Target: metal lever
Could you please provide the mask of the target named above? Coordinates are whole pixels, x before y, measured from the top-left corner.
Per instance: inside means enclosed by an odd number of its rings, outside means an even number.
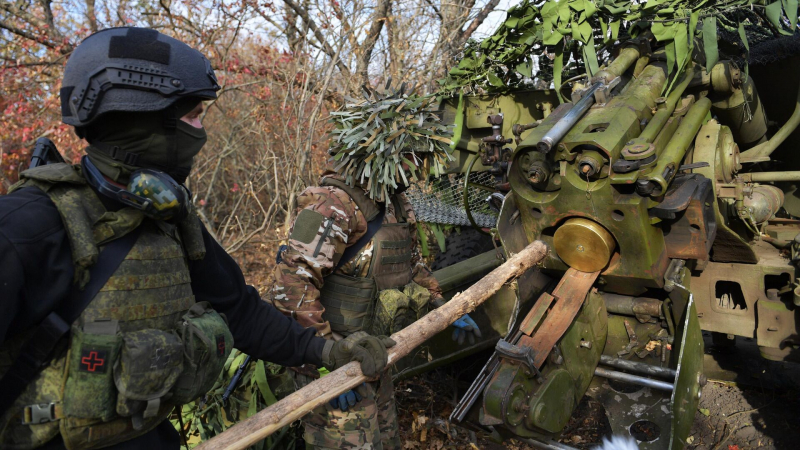
[[[533,357],[533,352],[531,348],[526,346],[521,347],[510,343],[504,340],[499,340],[496,346],[496,350],[501,357],[517,360],[525,364],[532,372],[539,383],[543,383],[544,378],[536,366]]]

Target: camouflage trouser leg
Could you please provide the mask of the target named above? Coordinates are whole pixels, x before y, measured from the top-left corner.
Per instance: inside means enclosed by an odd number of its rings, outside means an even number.
[[[396,406],[394,400],[393,384],[391,380],[391,375],[388,371],[376,382],[368,383],[366,396],[354,406],[343,412],[326,404],[315,409],[304,417],[306,449],[357,449],[392,450],[401,449],[398,428]],[[300,386],[304,385],[308,379],[298,374],[297,381]]]
[[[378,421],[382,446],[383,450],[398,450],[402,448],[400,439],[397,408],[394,395],[394,388],[391,376],[391,370],[387,370],[378,382],[376,399],[378,414]]]

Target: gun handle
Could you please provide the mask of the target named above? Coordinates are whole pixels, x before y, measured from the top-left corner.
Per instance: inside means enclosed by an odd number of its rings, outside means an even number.
[[[41,137],[36,140],[35,146],[31,156],[31,160],[29,168],[32,168],[53,163],[64,163],[65,161],[55,145],[51,140],[45,137]]]

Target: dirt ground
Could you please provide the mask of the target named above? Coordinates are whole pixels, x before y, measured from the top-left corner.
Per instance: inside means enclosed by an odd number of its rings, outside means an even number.
[[[713,378],[704,388],[690,435],[688,448],[700,450],[791,449],[800,447],[800,364],[771,362],[761,359],[753,342],[742,340],[734,351],[722,351],[711,345],[710,337],[706,336],[707,373]],[[469,364],[457,363],[398,383],[396,391],[403,441],[406,449],[532,449],[536,447],[528,443],[513,440],[500,443],[494,441],[489,433],[448,423],[447,419],[459,397],[469,385],[472,366],[482,365],[484,358],[476,357]],[[561,442],[579,448],[593,448],[609,431],[602,407],[585,397],[580,407],[585,410],[578,421],[573,420],[567,427],[570,433]]]

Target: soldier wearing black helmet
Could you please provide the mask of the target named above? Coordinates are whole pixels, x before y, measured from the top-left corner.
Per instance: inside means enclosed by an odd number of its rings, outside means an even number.
[[[0,439],[0,448],[179,448],[179,438],[166,419],[175,406],[199,398],[213,385],[233,345],[254,357],[292,366],[307,363],[335,368],[358,358],[364,373],[373,377],[386,366],[388,339],[355,334],[346,345],[319,338],[261,300],[255,288],[247,285],[237,264],[210,236],[195,215],[184,182],[207,137],[198,119],[203,100],[214,99],[219,86],[209,62],[197,50],[148,28],[116,28],[95,33],[77,47],[68,61],[61,91],[63,120],[90,143],[80,165],[50,164],[25,171],[9,195],[0,197]]]

